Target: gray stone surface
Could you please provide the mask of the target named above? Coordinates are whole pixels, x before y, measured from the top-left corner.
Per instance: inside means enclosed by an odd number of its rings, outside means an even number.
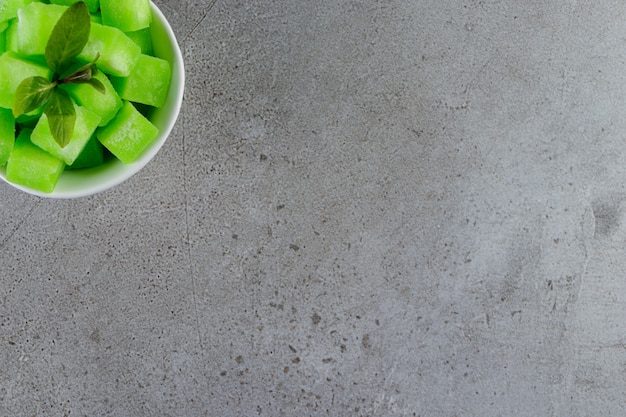
[[[2,184],[0,190],[0,416],[622,416],[626,414],[626,146],[626,9],[620,1],[405,0],[375,1],[162,0],[157,2],[174,26],[186,59],[187,85],[182,116],[164,148],[148,167],[117,188],[89,198],[61,201],[31,197]]]

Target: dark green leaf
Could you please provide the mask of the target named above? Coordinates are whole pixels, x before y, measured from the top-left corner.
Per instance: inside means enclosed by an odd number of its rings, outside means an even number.
[[[31,77],[22,81],[17,88],[15,95],[13,107],[13,115],[16,117],[34,110],[45,104],[48,100],[56,84],[51,82],[45,78],[41,77]]]
[[[99,92],[102,94],[105,94],[106,92],[105,86],[97,79],[93,78],[92,78],[87,82],[91,85]]]
[[[74,58],[78,56],[87,43],[89,37],[91,22],[89,12],[84,2],[78,2],[70,6],[61,17],[54,27],[47,44],[45,52],[46,61],[49,67],[57,74],[62,73],[71,63]]]
[[[69,143],[72,136],[76,119],[76,114],[73,102],[66,91],[56,88],[51,96],[44,110],[47,117],[51,133],[56,142],[63,148]]]

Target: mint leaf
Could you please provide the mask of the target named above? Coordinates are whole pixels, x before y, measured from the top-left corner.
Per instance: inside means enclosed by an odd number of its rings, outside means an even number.
[[[51,82],[45,78],[41,77],[31,77],[22,81],[17,88],[14,99],[13,112],[14,118],[34,110],[45,104],[49,99],[56,84]]]
[[[46,46],[45,55],[46,62],[52,71],[56,74],[63,73],[71,64],[74,59],[78,56],[85,46],[89,37],[91,22],[89,12],[85,3],[81,1],[74,4],[68,8],[60,18],[54,27]]]
[[[51,133],[56,142],[63,148],[69,143],[73,133],[76,119],[76,114],[73,102],[67,92],[57,87],[51,96],[44,110],[47,117]]]
[[[84,48],[88,41],[91,27],[91,18],[87,7],[82,0],[71,5],[63,14],[55,25],[49,38],[45,51],[45,61],[54,74],[52,82],[42,77],[32,77],[25,80],[18,86],[15,96],[13,108],[13,113],[16,117],[45,105],[44,112],[47,117],[52,137],[62,148],[68,145],[73,135],[76,119],[76,111],[72,100],[66,91],[56,87],[60,84],[69,83],[88,83],[100,92],[105,93],[105,86],[99,81],[92,78],[97,72],[95,64],[100,54],[90,63],[80,66],[76,58]]]

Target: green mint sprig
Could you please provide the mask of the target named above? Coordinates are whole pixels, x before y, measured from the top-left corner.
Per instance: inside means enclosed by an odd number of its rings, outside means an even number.
[[[89,11],[83,1],[72,4],[64,13],[54,27],[45,49],[45,58],[47,64],[54,74],[51,82],[43,77],[31,77],[22,81],[16,91],[13,109],[13,113],[15,117],[25,114],[45,105],[44,112],[47,116],[52,136],[61,147],[65,147],[69,143],[72,136],[76,119],[76,113],[73,102],[66,91],[57,87],[62,84],[85,83],[92,85],[96,90],[104,94],[106,89],[101,82],[93,77],[97,72],[96,62],[99,55],[91,62],[85,65],[79,66],[76,59],[87,43],[89,37],[91,22]]]

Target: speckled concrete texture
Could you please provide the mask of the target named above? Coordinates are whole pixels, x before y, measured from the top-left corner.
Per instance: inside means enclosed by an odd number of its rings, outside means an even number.
[[[28,196],[5,184],[0,190],[0,416],[338,416],[396,417],[537,416],[626,416],[626,68],[626,5],[618,1],[409,0],[231,1],[160,0],[156,3],[173,24],[186,60],[187,85],[181,118],[164,148],[144,170],[115,189],[88,198],[57,201]]]

